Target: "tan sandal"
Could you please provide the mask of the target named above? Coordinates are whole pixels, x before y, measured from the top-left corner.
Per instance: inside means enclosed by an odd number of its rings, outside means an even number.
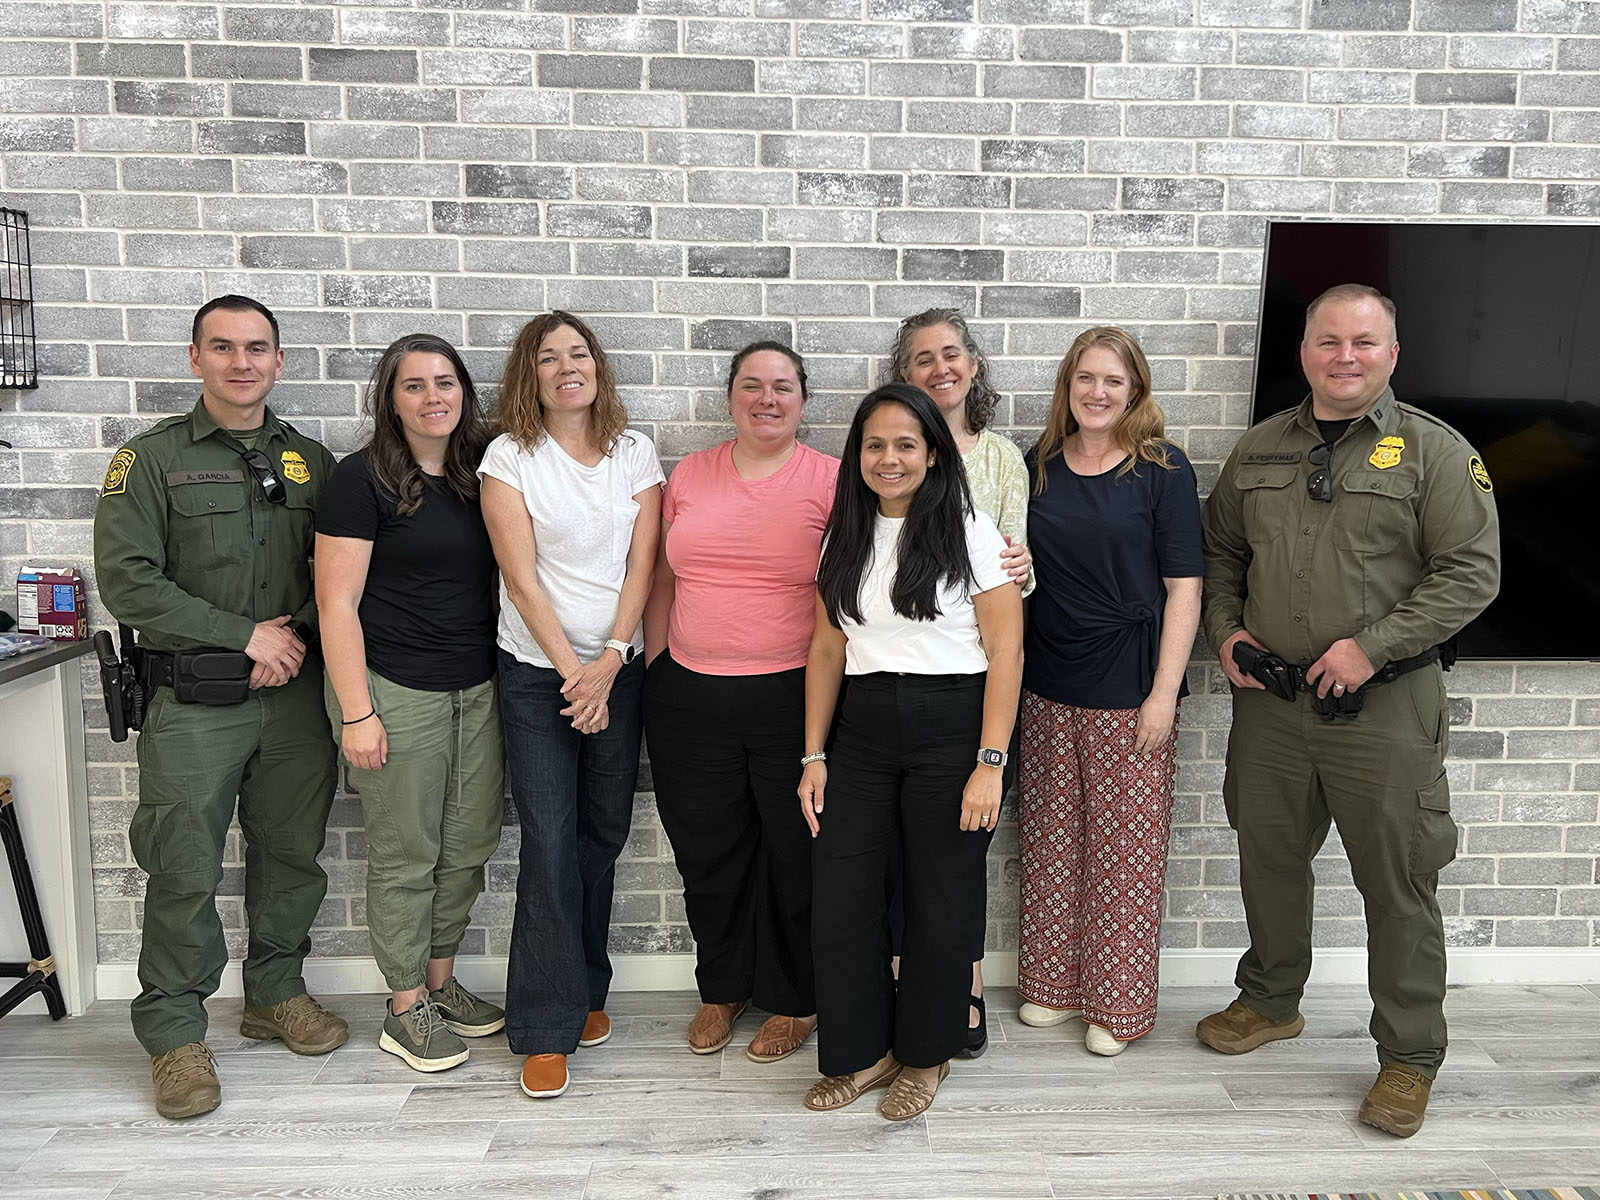
[[[901,1064],[889,1056],[878,1072],[864,1080],[857,1082],[851,1074],[824,1077],[811,1086],[804,1098],[804,1104],[809,1109],[820,1112],[833,1111],[847,1106],[861,1097],[865,1092],[893,1082],[902,1069]]]
[[[722,1050],[732,1038],[735,1023],[746,1007],[745,1002],[733,1003],[704,1003],[688,1026],[687,1038],[690,1049],[697,1055],[708,1055]]]
[[[779,1061],[800,1050],[816,1029],[815,1018],[808,1021],[803,1018],[776,1015],[769,1018],[762,1026],[747,1048],[746,1055],[752,1061],[764,1064]]]
[[[939,1064],[936,1083],[932,1091],[919,1081],[903,1073],[896,1080],[879,1106],[880,1115],[891,1121],[906,1121],[920,1115],[930,1107],[939,1086],[949,1074],[949,1062]]]

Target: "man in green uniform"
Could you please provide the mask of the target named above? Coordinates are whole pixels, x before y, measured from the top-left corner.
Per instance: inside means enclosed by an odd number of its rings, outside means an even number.
[[[236,802],[245,844],[245,905],[248,923],[243,1036],[280,1039],[297,1054],[324,1054],[347,1040],[347,1024],[308,996],[301,969],[327,880],[318,862],[335,783],[335,751],[323,707],[321,662],[314,651],[316,614],[310,570],[314,504],[335,463],[327,450],[273,415],[265,399],[284,368],[276,320],[264,306],[243,296],[221,296],[195,316],[189,365],[201,382],[201,398],[189,414],[166,419],[118,450],[105,477],[95,519],[95,555],[100,596],[116,619],[138,630],[150,698],[137,747],[141,795],[128,833],[136,860],[148,874],[139,975],[143,991],[131,1007],[135,1034],[152,1057],[157,1109],[164,1117],[191,1117],[218,1107],[221,1090],[206,1038],[205,999],[215,992],[228,956],[215,901],[227,832]],[[235,696],[192,696],[193,658],[182,653],[198,647],[233,652]]]
[[[1399,353],[1392,302],[1373,289],[1348,283],[1329,290],[1308,307],[1301,359],[1312,393],[1298,409],[1272,416],[1242,435],[1205,506],[1205,630],[1235,691],[1223,797],[1229,821],[1238,833],[1242,893],[1252,942],[1236,969],[1240,999],[1197,1025],[1199,1039],[1224,1053],[1243,1053],[1304,1028],[1298,1007],[1312,959],[1312,860],[1335,822],[1367,915],[1372,1034],[1382,1069],[1359,1111],[1360,1120],[1404,1137],[1421,1127],[1433,1078],[1445,1054],[1445,943],[1436,894],[1438,871],[1455,857],[1456,841],[1444,768],[1449,719],[1438,647],[1487,606],[1499,587],[1498,528],[1489,475],[1472,447],[1441,421],[1396,400],[1388,385]],[[1237,665],[1233,652],[1240,643],[1268,650],[1302,673],[1306,690],[1283,699]],[[1363,705],[1353,717],[1315,711],[1354,708],[1353,694]]]

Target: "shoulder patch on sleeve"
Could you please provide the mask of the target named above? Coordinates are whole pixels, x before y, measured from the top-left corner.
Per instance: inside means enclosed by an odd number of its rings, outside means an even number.
[[[1468,460],[1468,471],[1473,483],[1483,492],[1488,493],[1492,492],[1492,482],[1481,457],[1474,453]]]
[[[106,496],[121,494],[126,491],[128,475],[131,468],[136,459],[136,452],[127,448],[122,448],[114,455],[108,467],[102,486],[101,495]]]

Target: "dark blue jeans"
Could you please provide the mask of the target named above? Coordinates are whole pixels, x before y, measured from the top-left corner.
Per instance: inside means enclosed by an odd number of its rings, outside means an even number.
[[[500,709],[512,794],[520,825],[520,865],[507,978],[507,1031],[510,1048],[517,1054],[573,1053],[588,1013],[604,1008],[612,973],[607,951],[616,862],[629,834],[641,744],[641,689],[645,666],[640,658],[618,672],[609,700],[610,727],[598,734],[579,734],[559,711],[568,705],[561,693],[561,673],[523,663],[500,651]]]

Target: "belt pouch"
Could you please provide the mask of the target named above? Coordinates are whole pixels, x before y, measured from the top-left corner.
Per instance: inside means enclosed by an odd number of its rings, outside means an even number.
[[[244,652],[206,649],[174,651],[172,663],[174,696],[177,702],[210,706],[227,706],[242,703],[249,695],[249,679],[254,663]]]

